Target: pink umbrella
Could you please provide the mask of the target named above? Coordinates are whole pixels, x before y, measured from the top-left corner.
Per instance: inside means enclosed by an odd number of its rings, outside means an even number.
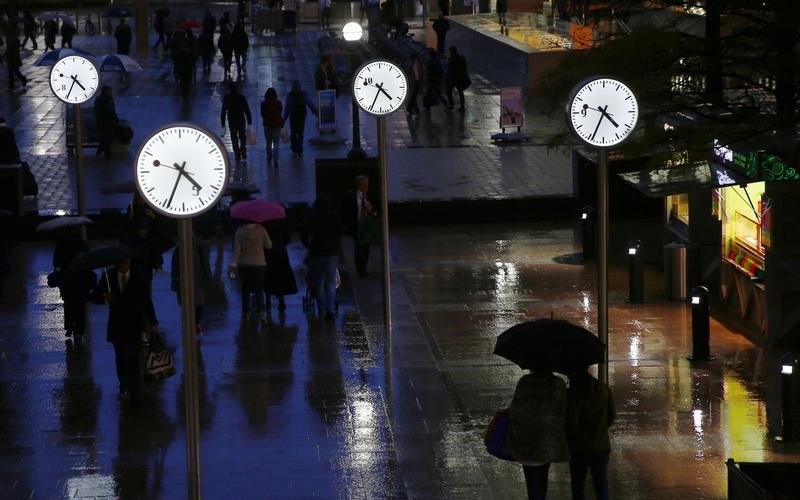
[[[279,219],[282,219],[286,217],[284,206],[277,202],[260,199],[255,199],[251,200],[246,200],[235,203],[230,210],[230,214],[231,218],[245,220],[258,223]]]

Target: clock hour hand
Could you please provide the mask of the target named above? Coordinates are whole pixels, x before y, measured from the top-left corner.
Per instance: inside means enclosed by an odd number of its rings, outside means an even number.
[[[178,166],[177,162],[173,168],[175,168],[181,172],[181,174],[185,176],[189,182],[193,184],[193,186],[199,190],[197,191],[202,190],[202,186],[197,183],[193,178],[190,173],[185,171],[185,161],[182,166]]]
[[[77,76],[71,76],[72,79],[74,84],[76,84],[80,87],[85,91],[87,89],[78,81]]]
[[[615,121],[607,111],[608,105],[604,106],[606,107],[600,108],[599,109],[599,110],[602,114],[604,116],[617,128],[619,127],[618,123]]]
[[[383,89],[382,84],[375,84],[379,91],[384,93],[389,100],[392,100],[392,97]]]

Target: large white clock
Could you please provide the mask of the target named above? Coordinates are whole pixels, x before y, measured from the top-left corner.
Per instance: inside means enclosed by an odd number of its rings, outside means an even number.
[[[229,161],[226,149],[217,137],[202,127],[186,123],[179,123],[166,126],[156,130],[145,139],[138,151],[135,162],[135,182],[138,191],[152,208],[168,217],[187,218],[204,212],[212,208],[222,195],[225,189],[229,170]]]
[[[353,96],[359,106],[368,113],[375,115],[387,115],[399,109],[405,101],[408,91],[407,79],[402,69],[396,65],[386,60],[372,60],[362,65],[357,71],[352,81],[352,90]]]
[[[53,92],[59,99],[69,104],[80,104],[90,99],[97,90],[99,82],[98,70],[95,64],[88,58],[78,55],[69,55],[60,59],[53,65],[50,75],[50,85]]]
[[[638,121],[639,109],[636,97],[632,90],[622,82],[609,77],[594,77],[581,82],[573,89],[567,104],[567,120],[574,133],[584,142],[590,145],[603,148],[618,145],[630,135]]]

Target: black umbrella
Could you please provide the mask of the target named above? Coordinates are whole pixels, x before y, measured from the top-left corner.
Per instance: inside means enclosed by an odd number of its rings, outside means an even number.
[[[96,248],[80,253],[72,259],[66,269],[67,273],[71,273],[103,267],[111,266],[124,259],[138,255],[138,251],[125,245],[110,245]]]
[[[539,367],[566,374],[603,361],[606,346],[590,331],[564,320],[538,319],[517,324],[499,335],[497,339],[494,354],[501,356],[517,364],[524,369]]]

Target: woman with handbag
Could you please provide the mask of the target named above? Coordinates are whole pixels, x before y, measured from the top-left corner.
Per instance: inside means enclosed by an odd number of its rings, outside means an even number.
[[[551,462],[567,461],[568,457],[566,430],[567,406],[567,390],[565,382],[545,367],[537,367],[529,374],[523,375],[518,383],[508,412],[510,425],[503,450],[505,454],[522,464],[529,499],[542,500],[546,498],[548,482],[549,469]]]
[[[278,166],[279,150],[284,121],[282,117],[283,107],[275,88],[269,87],[266,92],[260,108],[266,143],[267,165],[272,164],[276,169]]]

